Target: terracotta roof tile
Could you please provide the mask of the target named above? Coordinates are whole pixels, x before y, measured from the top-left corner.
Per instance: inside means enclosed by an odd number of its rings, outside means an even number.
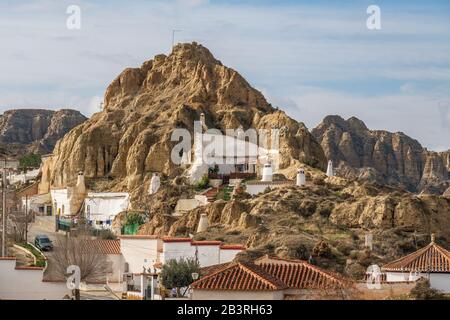
[[[18,266],[14,268],[16,269],[14,270],[44,270],[44,267],[30,266]]]
[[[160,237],[156,235],[123,235],[118,237],[120,238],[118,239],[137,239],[135,240],[142,239],[157,239]]]
[[[234,244],[236,245],[230,244],[222,244],[220,247],[220,249],[227,250],[246,250],[246,247],[244,245]]]
[[[204,246],[211,245],[218,246],[222,244],[222,242],[220,241],[210,241],[204,240],[206,241],[192,241],[192,245],[200,246]]]
[[[446,273],[450,272],[450,252],[433,242],[432,241],[429,245],[401,258],[387,264],[382,267],[382,271],[410,271],[442,273]]]
[[[324,288],[328,289],[349,287],[350,282],[339,275],[326,271],[303,260],[291,260],[274,257],[270,257],[266,255],[254,262],[265,271],[275,277],[283,281],[289,288],[302,289],[319,289]]]
[[[7,256],[3,257],[0,257],[0,260],[16,260],[16,257],[12,256],[6,257]]]
[[[90,241],[86,241],[86,248],[100,254],[116,254],[120,255],[121,253],[120,240],[88,240]]]
[[[234,262],[227,262],[225,263],[217,264],[201,268],[200,269],[200,273],[203,277],[204,276],[211,274],[228,266]]]
[[[248,291],[275,291],[285,289],[286,285],[281,281],[271,276],[255,265],[250,263],[234,262],[198,280],[191,284],[191,287],[195,289],[210,290],[225,290]]]
[[[304,261],[300,260],[291,260],[272,258],[266,256],[251,263],[236,262],[203,268],[202,273],[207,275],[198,280],[191,285],[192,289],[211,290],[230,290],[253,291],[272,291],[285,289],[289,288],[294,289],[336,289],[350,287],[350,282],[339,276],[323,270]]]
[[[169,237],[163,237],[162,240],[164,242],[192,242],[192,239],[190,238],[185,238]]]

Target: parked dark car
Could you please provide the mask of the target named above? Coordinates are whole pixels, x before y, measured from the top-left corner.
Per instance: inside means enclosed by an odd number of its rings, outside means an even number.
[[[37,248],[43,251],[49,251],[53,249],[53,245],[51,240],[49,239],[47,235],[37,235],[35,238],[35,239],[34,243]]]

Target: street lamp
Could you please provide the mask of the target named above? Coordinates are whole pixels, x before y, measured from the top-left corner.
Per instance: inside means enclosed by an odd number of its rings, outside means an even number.
[[[193,280],[195,281],[199,278],[199,274],[195,272],[191,274]]]

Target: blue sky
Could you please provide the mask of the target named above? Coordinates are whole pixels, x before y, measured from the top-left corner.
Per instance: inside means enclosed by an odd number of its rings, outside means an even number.
[[[249,1],[220,0],[122,1],[89,0],[79,1],[38,0],[34,1],[2,1],[0,3],[0,34],[2,46],[0,54],[0,111],[17,107],[75,108],[87,115],[97,111],[107,85],[126,67],[135,67],[159,53],[170,53],[171,29],[183,29],[176,36],[177,42],[197,41],[210,49],[214,55],[226,65],[238,70],[253,86],[262,91],[271,103],[287,111],[290,116],[304,122],[310,128],[316,126],[327,114],[338,114],[344,117],[358,116],[371,128],[405,132],[432,150],[450,149],[450,1],[444,1]],[[67,5],[79,5],[81,9],[81,30],[66,29]],[[381,9],[381,30],[366,29],[367,7],[376,3]]]

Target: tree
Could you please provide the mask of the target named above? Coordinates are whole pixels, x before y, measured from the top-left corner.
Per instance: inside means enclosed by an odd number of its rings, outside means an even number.
[[[77,266],[80,270],[80,282],[89,281],[101,281],[105,280],[107,274],[111,272],[111,271],[106,259],[106,255],[100,254],[94,240],[91,240],[89,233],[85,230],[81,230],[75,235],[60,236],[56,239],[53,252],[49,263],[54,265],[55,274],[60,278],[67,278],[70,274],[66,273],[69,266]],[[79,288],[75,288],[75,296],[76,300],[80,300],[80,293]]]
[[[190,258],[186,259],[180,258],[182,259],[173,259],[169,260],[163,265],[162,270],[160,275],[161,279],[161,282],[165,288],[170,289],[176,288],[177,298],[183,296],[185,292],[181,295],[181,288],[187,287],[194,281],[192,277],[192,273],[199,273],[200,269],[200,266],[197,259]]]
[[[41,156],[37,154],[29,154],[22,156],[19,160],[19,166],[22,170],[26,170],[28,168],[39,168],[39,167],[41,163]]]

